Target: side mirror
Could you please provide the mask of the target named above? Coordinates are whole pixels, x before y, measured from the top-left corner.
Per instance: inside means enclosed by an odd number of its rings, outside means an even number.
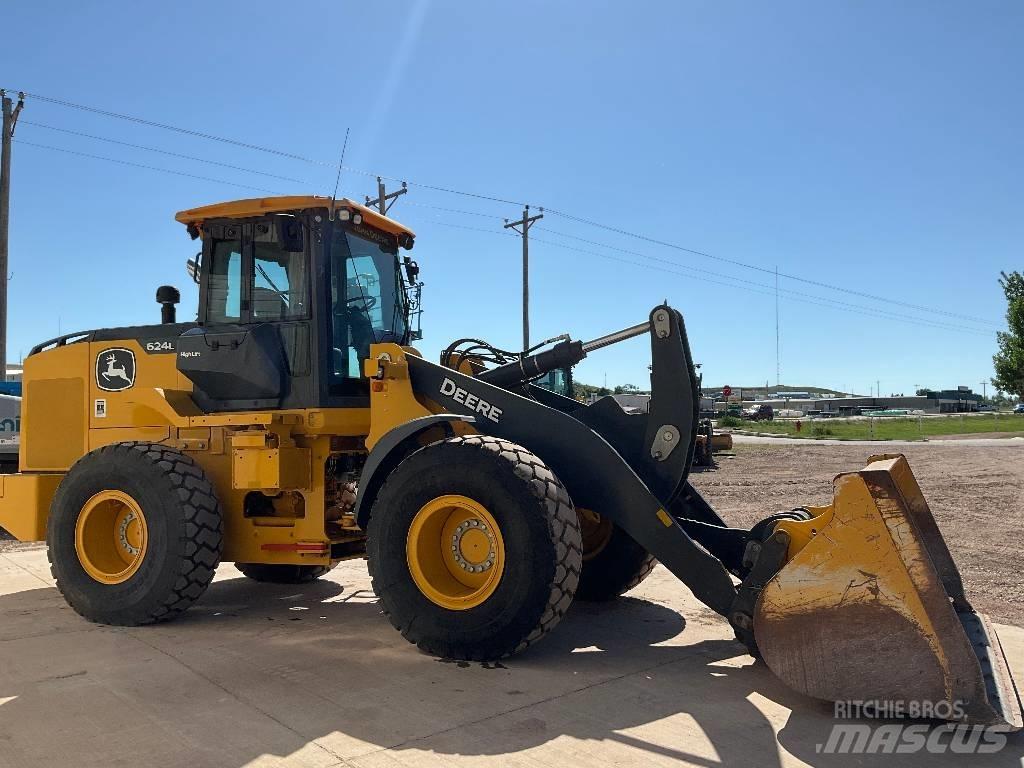
[[[186,263],[186,270],[189,275],[196,284],[200,284],[201,258],[201,252],[196,254],[195,259],[189,259]]]
[[[403,262],[405,267],[406,275],[410,283],[416,283],[420,270],[416,261],[409,259],[411,258],[406,257]]]

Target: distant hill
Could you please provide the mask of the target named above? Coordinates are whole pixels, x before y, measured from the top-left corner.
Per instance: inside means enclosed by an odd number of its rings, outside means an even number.
[[[822,387],[781,384],[768,387],[769,397],[773,396],[779,392],[806,392],[814,397],[831,396],[842,396],[848,393]],[[610,394],[617,391],[622,391],[623,386],[605,388],[576,381],[574,383],[577,396],[585,396],[589,394]],[[730,385],[735,394],[742,394],[747,397],[751,396],[764,397],[765,386],[746,386]],[[706,396],[720,394],[723,385],[713,387],[702,387],[702,394]],[[631,390],[639,393],[647,390]]]
[[[815,386],[781,384],[768,386],[768,392],[770,397],[780,392],[806,392],[815,397],[828,396],[841,396],[849,394],[832,389]],[[745,386],[730,384],[734,393],[751,394],[764,397],[765,388],[763,384],[759,386]],[[716,387],[704,387],[701,392],[706,395],[721,393],[722,386]]]

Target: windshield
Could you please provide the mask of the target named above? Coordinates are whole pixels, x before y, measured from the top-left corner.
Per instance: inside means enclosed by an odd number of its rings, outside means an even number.
[[[338,226],[334,231],[331,247],[331,292],[333,327],[333,376],[344,378],[361,378],[362,372],[361,361],[369,356],[369,344],[385,342],[407,343],[407,313],[405,293],[399,270],[396,245],[387,236],[365,228],[357,229]]]

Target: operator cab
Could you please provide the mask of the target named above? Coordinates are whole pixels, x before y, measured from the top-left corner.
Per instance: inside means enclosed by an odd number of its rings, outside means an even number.
[[[199,285],[198,326],[178,338],[177,369],[193,382],[196,402],[208,411],[354,406],[367,405],[369,387],[362,368],[372,343],[391,342],[406,345],[420,337],[418,266],[399,251],[413,247],[414,234],[402,225],[352,201],[310,196],[254,199],[221,204],[180,212],[176,217],[194,238],[202,238],[202,252],[189,267]]]

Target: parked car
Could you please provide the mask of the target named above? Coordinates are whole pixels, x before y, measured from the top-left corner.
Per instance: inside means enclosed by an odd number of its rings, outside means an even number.
[[[774,417],[774,411],[771,405],[762,403],[751,406],[746,409],[742,412],[742,418],[746,420],[758,421],[765,420],[771,421]]]
[[[1024,413],[1024,403],[1020,403],[1015,406],[1013,413]]]

